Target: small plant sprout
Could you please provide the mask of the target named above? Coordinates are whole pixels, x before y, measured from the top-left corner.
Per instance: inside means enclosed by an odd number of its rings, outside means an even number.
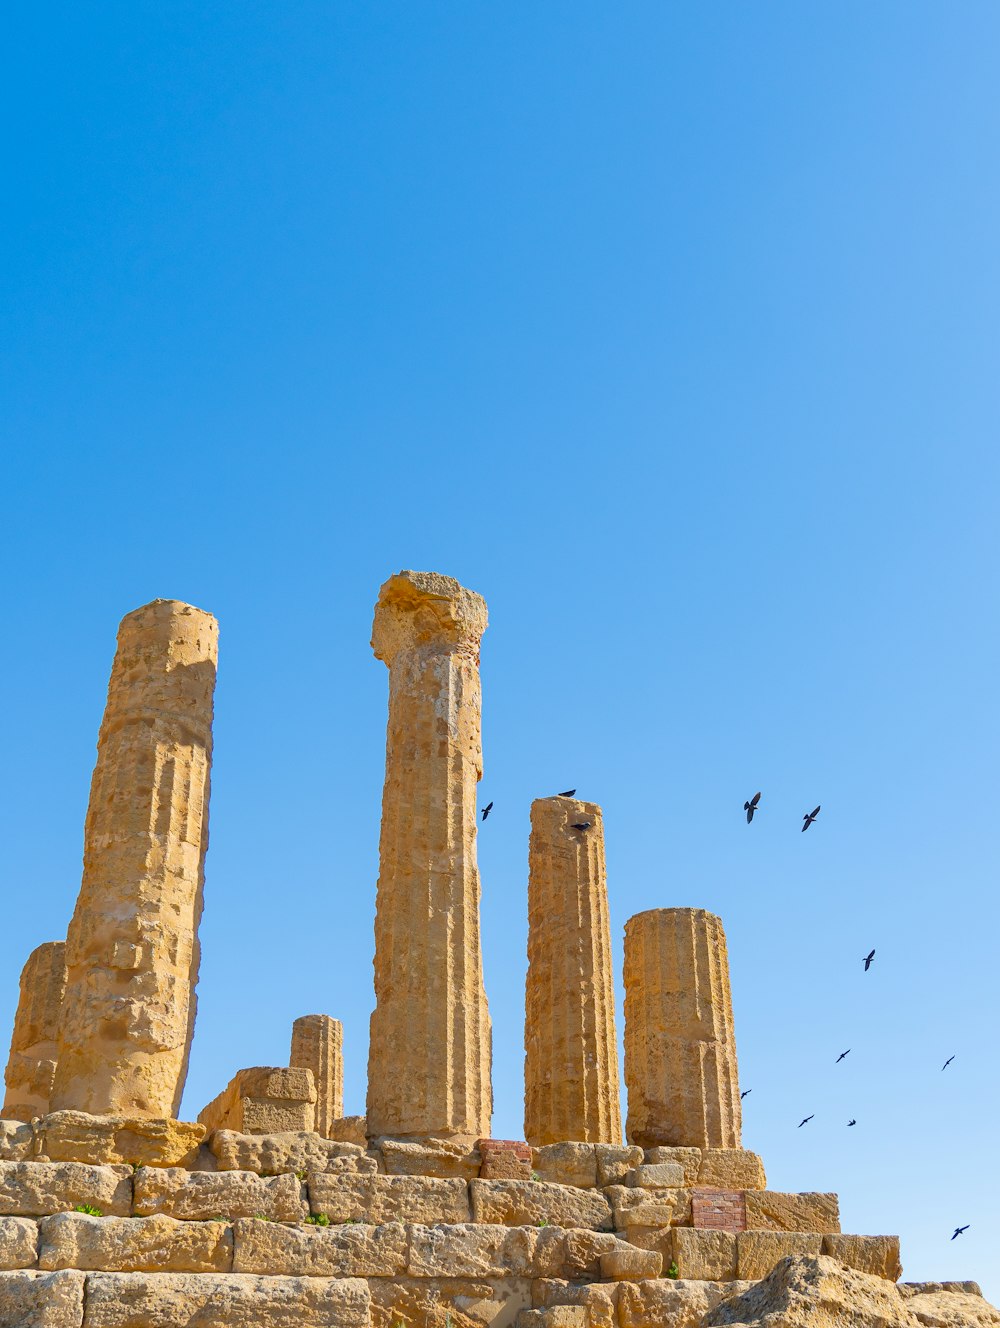
[[[308,1215],[305,1219],[305,1223],[321,1227],[328,1227],[330,1224],[330,1220],[327,1214],[322,1213]]]
[[[103,1211],[98,1207],[87,1204],[77,1204],[73,1211],[94,1217],[103,1217]]]
[[[678,1266],[676,1261],[672,1261],[666,1272],[666,1277],[677,1280],[680,1275]]]
[[[538,1221],[537,1226],[541,1228],[546,1227],[550,1225],[549,1219],[545,1218]]]

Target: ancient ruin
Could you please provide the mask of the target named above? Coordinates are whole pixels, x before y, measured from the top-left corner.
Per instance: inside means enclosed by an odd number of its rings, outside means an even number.
[[[86,823],[83,885],[67,938],[35,949],[23,970],[0,1124],[0,1328],[214,1328],[242,1321],[260,1328],[689,1328],[755,1323],[770,1328],[1000,1324],[974,1283],[903,1284],[896,1236],[842,1234],[836,1194],[769,1191],[761,1157],[741,1147],[740,1098],[725,936],[719,919],[698,908],[654,908],[627,921],[624,952],[627,1142],[622,1141],[602,809],[595,803],[550,796],[531,806],[524,1141],[490,1139],[490,1026],[483,981],[476,848],[476,787],[481,775],[479,643],[487,622],[484,600],[446,576],[404,571],[381,587],[372,644],[389,669],[389,715],[375,934],[375,1009],[371,1025],[367,1116],[343,1116],[343,1028],[326,1013],[296,1019],[287,1066],[225,1067],[230,1080],[192,1123],[175,1119],[193,1028],[207,815],[217,625],[210,615],[174,601],[154,601],[122,621]]]

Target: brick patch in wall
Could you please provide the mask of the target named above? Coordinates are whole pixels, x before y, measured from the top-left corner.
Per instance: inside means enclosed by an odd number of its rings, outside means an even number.
[[[745,1195],[744,1191],[729,1191],[714,1189],[693,1189],[692,1194],[692,1227],[734,1232],[746,1231],[747,1227]]]
[[[479,1174],[481,1179],[514,1179],[531,1180],[531,1147],[525,1141],[487,1139],[480,1139],[477,1143],[481,1158],[481,1164]]]

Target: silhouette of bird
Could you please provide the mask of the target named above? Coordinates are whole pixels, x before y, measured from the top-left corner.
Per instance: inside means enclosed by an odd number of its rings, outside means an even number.
[[[810,813],[804,814],[804,823],[801,829],[804,833],[816,819],[820,811],[820,806],[819,805]]]
[[[950,1239],[953,1240],[958,1236],[968,1230],[971,1224],[966,1224],[966,1225],[955,1229],[954,1233]]]
[[[810,1121],[814,1118],[814,1114],[809,1116],[808,1116],[802,1120],[797,1128],[800,1128]]]
[[[562,797],[573,797],[576,792],[576,788],[567,790],[556,795]]]
[[[742,1101],[753,1089],[748,1089],[742,1091],[740,1095]]]
[[[494,804],[491,800],[483,810],[482,815],[482,821],[485,822],[489,815]]]
[[[856,1125],[856,1119],[852,1119],[847,1123],[849,1128],[853,1126]]]
[[[941,1068],[942,1068],[942,1071],[948,1067],[952,1062],[955,1058],[954,1054],[953,1056],[949,1057]]]
[[[851,1049],[847,1049],[847,1050],[841,1053],[837,1059],[835,1063],[839,1063],[849,1054]]]
[[[864,959],[864,971],[868,971],[875,955],[875,951],[873,948]]]
[[[587,821],[583,822],[572,823],[572,828],[579,831],[584,832],[590,828],[591,828],[592,822]]]
[[[746,813],[747,824],[751,824],[755,811],[758,810],[758,806],[762,793],[758,791],[750,800],[744,803],[744,809]]]

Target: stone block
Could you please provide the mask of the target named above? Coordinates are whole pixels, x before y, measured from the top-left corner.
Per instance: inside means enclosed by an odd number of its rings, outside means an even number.
[[[702,1150],[694,1147],[681,1147],[659,1146],[645,1150],[645,1162],[655,1165],[670,1162],[676,1163],[682,1166],[684,1175],[683,1185],[690,1186],[697,1184],[701,1164]]]
[[[675,1227],[671,1234],[671,1260],[676,1263],[680,1277],[686,1280],[722,1281],[734,1279],[737,1275],[737,1237],[734,1233],[718,1230],[700,1230],[691,1228]]]
[[[235,1247],[233,1270],[238,1273],[316,1277],[392,1277],[406,1273],[408,1242],[407,1228],[397,1223],[374,1226],[365,1224],[318,1227],[312,1225],[288,1226],[240,1218],[234,1225]]]
[[[646,1189],[679,1188],[684,1185],[684,1167],[678,1162],[662,1162],[655,1164],[644,1164],[629,1171],[626,1175],[624,1184]]]
[[[227,1224],[220,1222],[186,1222],[163,1216],[131,1218],[96,1218],[76,1213],[64,1213],[42,1219],[39,1225],[40,1242],[39,1267],[48,1270],[72,1268],[97,1271],[194,1272],[230,1272],[233,1264],[233,1232]]]
[[[632,1227],[665,1227],[671,1224],[675,1206],[675,1190],[650,1191],[623,1185],[613,1185],[605,1188],[604,1192],[613,1209],[615,1228],[622,1230]]]
[[[409,1256],[406,1271],[410,1277],[517,1278],[554,1277],[562,1275],[565,1262],[565,1240],[563,1231],[555,1227],[543,1228],[465,1224],[449,1226],[413,1226],[409,1233]]]
[[[585,1306],[559,1304],[546,1309],[525,1309],[520,1311],[515,1322],[515,1328],[589,1328],[589,1312]]]
[[[566,1229],[564,1233],[564,1262],[562,1276],[568,1279],[582,1279],[595,1280],[600,1277],[600,1260],[602,1255],[615,1249],[623,1242],[614,1234],[582,1229]]]
[[[367,1284],[360,1279],[272,1277],[232,1274],[161,1273],[91,1273],[87,1278],[87,1328],[176,1328],[180,1324],[201,1328],[214,1328],[218,1325],[251,1325],[255,1328],[370,1328],[370,1300]]]
[[[779,1261],[790,1255],[820,1255],[823,1236],[810,1232],[794,1232],[756,1229],[739,1233],[737,1237],[737,1274],[740,1279],[757,1280],[767,1277]]]
[[[79,1205],[91,1205],[100,1209],[105,1216],[129,1216],[132,1204],[132,1169],[124,1166],[94,1166],[72,1162],[44,1163],[38,1162],[0,1163],[0,1214],[22,1216],[45,1216],[74,1209]]]
[[[611,1230],[613,1223],[611,1206],[603,1194],[595,1190],[576,1190],[570,1187],[541,1182],[472,1180],[470,1189],[474,1221],[512,1226],[530,1226],[545,1222],[556,1226],[600,1230]]]
[[[0,1328],[83,1328],[85,1274],[77,1271],[50,1272],[8,1271],[0,1273]]]
[[[901,1275],[899,1237],[892,1235],[852,1235],[827,1233],[823,1237],[822,1252],[849,1267],[868,1274],[885,1278],[895,1283]]]
[[[468,1180],[479,1176],[481,1161],[479,1150],[448,1141],[429,1140],[417,1142],[384,1140],[378,1143],[386,1173],[392,1175],[409,1175],[439,1178],[459,1178]]]
[[[655,1251],[645,1250],[622,1242],[616,1248],[601,1255],[600,1260],[601,1277],[606,1280],[623,1281],[641,1281],[647,1278],[655,1278],[660,1276],[663,1263],[661,1254]]]
[[[73,1161],[95,1165],[112,1164],[189,1167],[193,1164],[206,1133],[204,1125],[161,1118],[129,1118],[118,1116],[97,1116],[78,1111],[61,1111],[48,1114],[35,1123],[40,1139],[40,1153],[52,1161]]]
[[[568,1142],[560,1142],[532,1149],[533,1171],[541,1181],[582,1188],[593,1188],[597,1186],[597,1153],[595,1144]]]
[[[472,1220],[467,1183],[460,1179],[376,1175],[360,1177],[328,1175],[309,1173],[309,1196],[312,1212],[326,1214],[332,1222],[356,1221],[377,1224],[392,1222],[431,1224],[440,1223],[465,1223]]]
[[[296,1067],[250,1067],[238,1071],[224,1090],[199,1113],[198,1120],[210,1131],[228,1129],[247,1134],[268,1134],[292,1131],[312,1131],[315,1123],[316,1088],[311,1070]]]
[[[713,1187],[728,1190],[766,1189],[766,1178],[762,1161],[757,1154],[743,1149],[705,1149],[702,1153],[697,1182],[698,1186]]]
[[[747,1230],[770,1230],[796,1232],[838,1233],[840,1229],[838,1197],[834,1193],[786,1193],[750,1190],[745,1194]]]
[[[581,1284],[564,1280],[538,1279],[531,1283],[533,1308],[548,1308],[560,1305],[581,1305],[586,1307],[588,1314],[588,1328],[617,1328],[617,1302],[619,1291],[619,1282],[598,1284],[590,1283]]]
[[[482,1161],[478,1175],[483,1179],[502,1179],[530,1181],[532,1177],[532,1149],[526,1142],[509,1140],[482,1139],[477,1142]]]
[[[620,1328],[649,1328],[653,1325],[667,1325],[671,1328],[700,1328],[703,1317],[721,1302],[744,1288],[733,1282],[720,1281],[676,1280],[662,1277],[641,1282],[621,1284],[618,1301],[618,1319]]]
[[[597,1183],[599,1187],[623,1183],[628,1172],[643,1164],[644,1155],[641,1147],[630,1145],[597,1144],[595,1148],[597,1167]]]
[[[454,1278],[403,1278],[399,1279],[379,1278],[370,1280],[372,1328],[511,1328],[519,1309],[530,1305],[530,1282],[508,1279],[503,1281]]]
[[[35,1154],[35,1132],[30,1124],[8,1119],[0,1119],[0,1161],[12,1161],[16,1162],[30,1160]]]
[[[163,1215],[184,1220],[206,1220],[220,1216],[227,1219],[259,1216],[282,1222],[300,1222],[308,1213],[304,1185],[294,1174],[266,1178],[247,1172],[193,1173],[174,1168],[140,1168],[134,1179],[134,1213],[139,1216]]]
[[[24,1218],[14,1217],[0,1217],[0,1271],[7,1271],[34,1268],[37,1263],[38,1230],[35,1222]]]
[[[363,1149],[367,1147],[367,1124],[366,1117],[354,1115],[332,1120],[328,1124],[327,1138],[333,1141],[359,1145]]]
[[[228,1130],[218,1130],[210,1136],[208,1144],[220,1171],[248,1171],[263,1175],[275,1175],[305,1171],[340,1173],[373,1174],[377,1169],[376,1159],[367,1155],[362,1147],[355,1144],[335,1142],[305,1131],[250,1135]]]

